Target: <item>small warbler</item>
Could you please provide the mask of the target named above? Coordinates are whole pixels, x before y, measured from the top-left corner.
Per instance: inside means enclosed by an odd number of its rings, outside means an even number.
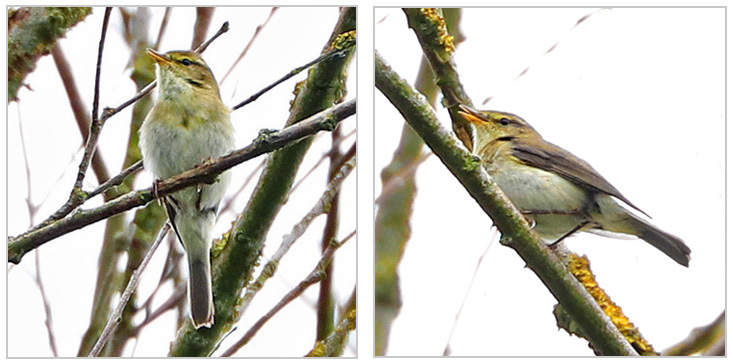
[[[492,178],[519,210],[534,222],[534,228],[543,239],[557,242],[578,231],[598,232],[603,231],[633,235],[645,240],[681,265],[688,266],[691,252],[681,239],[661,230],[635,215],[615,201],[614,197],[642,213],[646,214],[632,203],[586,162],[563,149],[546,141],[524,120],[516,115],[495,111],[479,111],[464,105],[459,105],[459,114],[474,126],[473,144],[475,152],[482,158],[482,164]]]
[[[185,51],[173,51],[163,54],[148,48],[148,53],[156,63],[156,76],[158,84],[158,99],[147,116],[140,130],[140,145],[145,166],[150,170],[156,179],[166,179],[190,169],[205,160],[219,157],[234,149],[234,132],[230,120],[230,109],[222,103],[217,83],[212,72],[198,53]],[[189,265],[189,284],[190,314],[195,328],[210,327],[214,324],[214,312],[210,260],[211,231],[215,223],[219,203],[224,196],[230,179],[230,174],[226,172],[220,175],[215,183],[189,187],[165,197],[164,202],[170,222],[185,249]]]

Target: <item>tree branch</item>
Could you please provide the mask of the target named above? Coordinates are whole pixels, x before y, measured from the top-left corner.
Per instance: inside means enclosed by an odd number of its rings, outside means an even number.
[[[404,123],[399,143],[390,162],[381,172],[382,192],[375,202],[378,207],[375,224],[375,355],[381,356],[386,353],[392,323],[399,313],[402,305],[398,269],[404,251],[411,234],[411,220],[416,191],[415,174],[418,166],[432,154],[422,152],[425,144],[409,125]],[[425,57],[421,57],[415,88],[426,97],[431,105],[435,105],[439,90],[434,77],[434,73]],[[447,29],[453,34],[457,33],[461,9],[445,9]]]
[[[163,239],[170,229],[170,225],[165,225],[154,242],[138,268],[134,272],[131,277],[125,290],[120,298],[120,300],[115,310],[109,318],[105,327],[102,333],[89,354],[89,357],[97,357],[107,342],[115,328],[122,318],[122,314],[129,300],[137,287],[141,275],[147,266],[154,253]]]
[[[157,196],[162,197],[197,183],[213,183],[218,174],[248,160],[280,148],[323,130],[332,130],[345,118],[354,114],[356,110],[356,101],[353,99],[328,109],[309,118],[279,131],[262,131],[252,144],[213,161],[207,161],[181,174],[157,183]],[[146,204],[155,199],[154,186],[140,191],[134,191],[119,197],[97,208],[86,210],[79,210],[67,217],[44,226],[33,229],[16,237],[8,238],[8,261],[17,264],[26,253],[57,237],[117,214]]]
[[[279,302],[264,315],[246,332],[244,336],[223,353],[222,356],[231,356],[238,350],[249,342],[260,329],[278,312],[303,293],[309,287],[322,280],[325,276],[324,269],[330,265],[332,259],[337,249],[341,247],[346,242],[355,235],[355,230],[340,241],[333,241],[323,253],[319,261],[307,277],[286,294]]]
[[[467,148],[472,152],[472,126],[457,114],[459,104],[472,105],[471,99],[465,91],[459,79],[458,73],[453,62],[453,54],[455,50],[454,37],[449,34],[441,10],[433,8],[408,8],[403,9],[407,17],[409,26],[413,29],[423,50],[423,55],[430,65],[435,75],[435,82],[440,88],[445,98],[444,103],[450,113],[454,132]]]

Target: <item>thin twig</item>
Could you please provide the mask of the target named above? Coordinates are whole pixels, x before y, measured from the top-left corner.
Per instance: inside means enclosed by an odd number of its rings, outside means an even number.
[[[256,27],[254,33],[243,50],[238,57],[231,66],[230,68],[221,79],[221,84],[225,81],[229,75],[244,57],[248,52],[262,30],[268,23],[275,13],[279,7],[273,7],[271,10],[269,15],[264,22]]]
[[[86,171],[93,155],[95,154],[97,143],[103,122],[99,120],[98,107],[99,109],[99,88],[101,73],[101,65],[104,45],[112,7],[106,7],[98,49],[92,111],[92,120],[89,135],[86,141],[84,155],[80,164],[78,174],[71,193],[71,199],[76,199],[82,188],[82,184],[86,175]]]
[[[324,278],[323,270],[325,266],[329,265],[336,250],[356,234],[356,230],[352,232],[339,242],[333,242],[322,254],[321,258],[307,277],[291,290],[272,308],[253,325],[244,335],[244,336],[223,353],[222,356],[227,357],[232,355],[238,350],[249,342],[256,334],[273,316],[303,293],[308,288]]]
[[[24,136],[22,119],[20,116],[20,107],[18,110],[19,117],[18,115],[19,124],[18,122],[20,143],[26,174],[26,189],[27,187],[26,203],[29,213],[29,221],[33,222],[37,209],[32,202],[32,194],[31,173],[26,146],[25,138]]]
[[[330,181],[326,190],[307,214],[294,226],[289,234],[283,237],[283,241],[277,250],[265,265],[257,279],[252,284],[248,285],[240,306],[240,316],[246,311],[249,305],[257,293],[263,286],[266,281],[274,275],[281,259],[290,249],[294,244],[305,232],[315,218],[326,212],[333,199],[337,194],[343,182],[353,169],[356,164],[355,156],[352,156],[339,170]]]
[[[167,27],[170,16],[171,11],[171,7],[166,7],[156,40],[154,47],[155,50],[159,49],[164,34]]]
[[[203,43],[204,41],[212,19],[215,8],[211,7],[196,7],[196,21],[194,27],[194,34],[191,45],[191,50]]]
[[[333,49],[305,65],[291,71],[270,85],[264,88],[247,99],[236,105],[231,110],[236,110],[254,101],[264,94],[278,85],[303,71],[314,65],[334,57],[344,57],[350,49]]]
[[[293,142],[314,134],[322,130],[332,130],[344,119],[356,113],[356,99],[351,100],[341,103],[278,131],[261,131],[260,135],[250,145],[217,159],[204,162],[187,171],[163,181],[157,181],[155,188],[151,187],[140,191],[133,191],[117,198],[99,207],[87,210],[78,210],[74,215],[66,217],[51,224],[32,229],[18,236],[8,238],[8,262],[19,263],[23,255],[50,240],[98,221],[139,206],[143,206],[151,201],[195,184],[214,182],[217,175],[243,162],[285,146]]]
[[[146,317],[150,315],[153,301],[156,297],[161,288],[163,287],[166,281],[172,278],[171,271],[173,268],[170,263],[171,263],[171,259],[180,259],[180,254],[177,253],[177,248],[175,247],[175,243],[173,239],[169,239],[168,254],[166,258],[166,262],[163,267],[158,282],[153,290],[148,296],[145,301],[138,306],[142,307],[146,315]]]
[[[265,165],[266,159],[263,158],[257,167],[255,167],[245,180],[240,186],[238,190],[222,204],[222,206],[220,209],[220,213],[217,217],[222,216],[222,214],[229,211],[233,207],[234,202],[237,198],[244,190],[258,173]]]
[[[168,311],[175,308],[185,296],[187,289],[187,284],[184,281],[175,287],[173,292],[170,297],[155,310],[151,312],[146,311],[146,315],[142,323],[141,323],[134,328],[135,332],[133,336],[137,336],[142,329]],[[151,303],[152,295],[146,303],[146,307]]]
[[[593,15],[601,11],[606,10],[610,10],[610,8],[602,8],[594,11],[585,15],[578,19],[568,32],[568,34],[573,33],[580,24],[584,22]],[[514,81],[516,81],[526,75],[530,70],[533,66],[533,64],[529,64],[521,71],[515,76]],[[544,57],[551,53],[560,45],[563,39],[558,40],[543,53],[540,57]],[[488,96],[483,100],[481,105],[485,105],[492,100],[494,96]]]
[[[305,357],[327,357],[340,355],[343,349],[343,343],[349,332],[354,330],[356,327],[356,310],[351,308],[327,337],[317,342],[315,346]]]
[[[417,167],[427,160],[430,157],[435,155],[431,152],[426,152],[400,170],[383,186],[379,196],[375,200],[375,205],[381,205],[386,195],[389,198],[393,190],[403,185],[407,178],[416,171]]]
[[[36,265],[35,280],[37,286],[38,286],[41,296],[46,317],[45,324],[47,331],[49,341],[49,345],[54,357],[58,357],[58,353],[56,343],[55,336],[53,332],[53,326],[52,313],[48,298],[45,291],[43,282],[41,278],[40,259],[40,251],[36,250],[35,255],[35,267]]]
[[[52,50],[51,53],[59,75],[61,79],[69,101],[76,123],[84,141],[88,140],[90,128],[90,122],[89,113],[84,105],[82,97],[78,90],[70,65],[62,49],[61,44],[57,44]],[[97,178],[98,183],[102,183],[110,178],[108,169],[99,150],[92,156],[91,167]]]
[[[87,193],[81,193],[75,199],[70,198],[64,205],[51,215],[43,222],[35,228],[47,225],[52,222],[64,217],[76,208],[84,203],[91,198],[106,191],[111,188],[120,185],[126,177],[142,169],[143,167],[142,161],[138,161],[115,176],[109,179],[91,192]]]
[[[35,281],[40,293],[46,317],[45,324],[49,341],[49,345],[54,357],[58,357],[58,353],[56,343],[55,336],[53,332],[53,326],[52,313],[41,276],[40,259],[40,252],[36,250],[35,259]],[[29,214],[29,219],[31,227],[35,219],[38,208],[32,201],[32,194],[31,171],[29,163],[24,135],[22,121],[19,125],[20,142],[26,173],[27,194],[25,199]],[[19,116],[18,120],[23,120]]]
[[[139,171],[143,169],[143,163],[141,159],[121,172],[116,176],[108,180],[104,183],[91,192],[87,194],[84,200],[85,201],[101,193],[106,191],[111,188],[122,184],[125,179],[130,175]]]
[[[130,298],[137,287],[140,277],[160,243],[171,228],[166,224],[161,230],[158,236],[155,240],[138,268],[134,271],[126,288],[122,295],[118,304],[115,310],[110,317],[102,333],[89,354],[89,357],[97,357],[103,348],[113,331],[117,326],[122,318],[122,314]]]
[[[207,49],[210,44],[220,36],[225,33],[229,30],[229,22],[225,21],[217,32],[208,40],[197,47],[197,48],[193,50],[198,53],[202,53]]]
[[[332,292],[333,274],[333,265],[330,265],[324,269],[325,278],[320,282],[318,297],[316,319],[317,323],[316,328],[316,340],[324,340],[334,328],[334,300]],[[328,211],[321,241],[321,248],[324,252],[332,240],[336,239],[339,230],[340,198],[340,192],[337,192],[332,199]],[[329,159],[329,163],[328,180],[332,179],[340,170],[343,165],[343,154],[340,152],[342,135],[340,125],[331,134],[331,148],[328,153]],[[352,146],[354,158],[356,151],[356,142]]]
[[[726,320],[726,314],[724,310],[714,321],[706,325],[694,328],[690,332],[688,336],[683,340],[669,348],[663,350],[662,355],[667,356],[691,356],[696,354],[707,355],[725,355],[725,353],[711,353],[711,349],[715,347],[717,342],[721,339],[725,342]]]
[[[301,184],[328,158],[331,152],[330,151],[323,154],[315,164],[295,183],[289,192],[291,194],[296,191]],[[345,135],[339,137],[339,143],[340,143],[347,138],[355,135],[356,131],[355,129]],[[355,149],[356,142],[350,147]]]
[[[494,233],[492,237],[487,241],[491,242],[487,245],[476,263],[472,277],[459,308],[455,315],[454,320],[443,351],[443,356],[451,356],[451,351],[450,347],[454,332],[467,301],[472,288],[474,284],[480,268],[483,261],[492,245],[494,244],[490,243],[495,241],[498,230],[494,229]]]

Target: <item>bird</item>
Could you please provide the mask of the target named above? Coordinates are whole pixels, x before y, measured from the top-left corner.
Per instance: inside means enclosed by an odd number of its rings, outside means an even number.
[[[171,51],[164,54],[148,48],[147,53],[155,62],[158,87],[157,100],[145,119],[140,129],[140,145],[144,166],[151,171],[156,180],[166,179],[188,170],[205,161],[222,156],[233,150],[235,142],[234,131],[230,119],[230,109],[221,100],[218,84],[212,72],[199,53],[192,51]],[[189,187],[164,197],[163,201],[170,223],[185,251],[188,259],[190,315],[193,326],[197,329],[213,327],[215,313],[212,289],[210,254],[211,232],[215,224],[219,204],[226,192],[230,179],[230,172],[226,171],[218,176],[214,184],[201,184]]]
[[[519,116],[509,113],[497,111],[479,111],[467,105],[460,104],[457,113],[473,126],[473,139],[474,151],[481,159],[481,163],[493,180],[519,210],[530,219],[540,237],[554,244],[579,231],[585,231],[598,233],[609,232],[635,236],[644,240],[681,265],[689,267],[691,249],[679,238],[658,228],[630,211],[615,200],[619,200],[644,215],[649,216],[630,201],[587,162],[556,145],[546,141],[532,126]]]

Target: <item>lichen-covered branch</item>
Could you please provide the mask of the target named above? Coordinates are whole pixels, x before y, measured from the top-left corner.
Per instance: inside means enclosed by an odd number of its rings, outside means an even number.
[[[92,9],[88,7],[29,7],[31,8],[8,9],[8,102],[16,99],[18,90],[22,86],[26,76],[34,70],[37,62],[40,57],[47,54],[55,46],[57,39],[61,37],[71,28],[91,13]]]

